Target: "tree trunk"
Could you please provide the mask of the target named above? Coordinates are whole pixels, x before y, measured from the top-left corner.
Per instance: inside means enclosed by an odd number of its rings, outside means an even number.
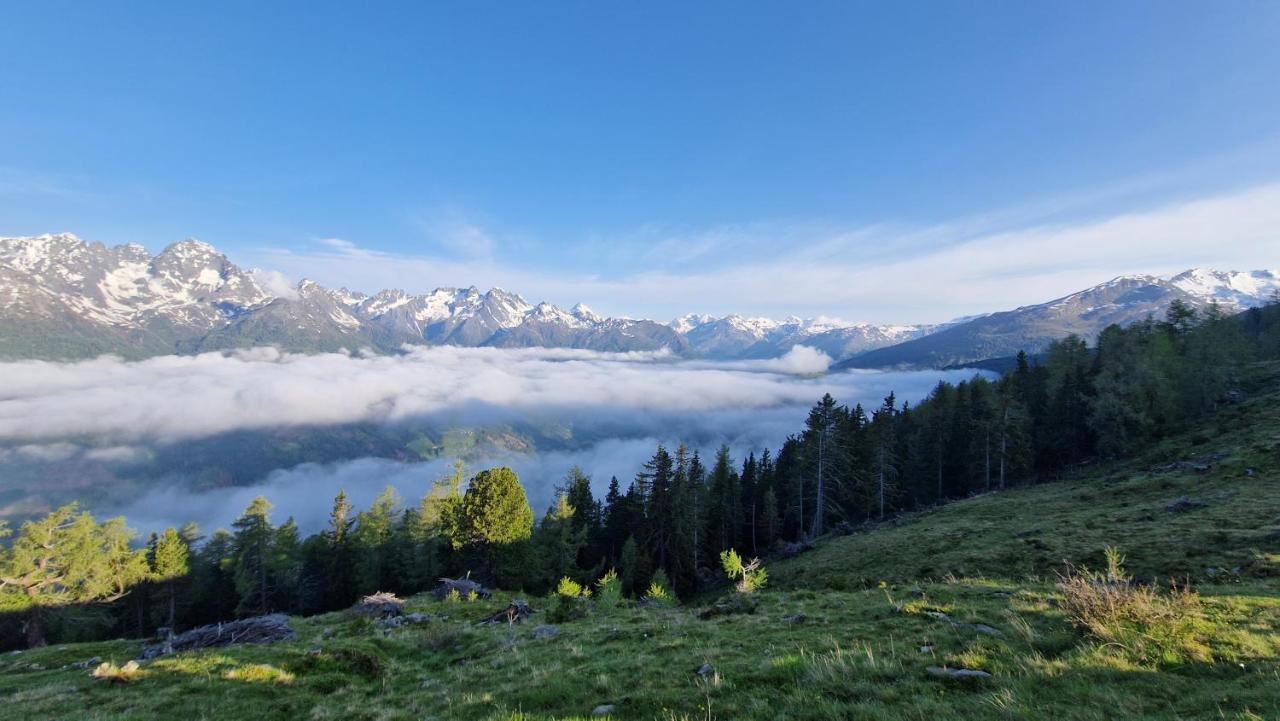
[[[885,475],[885,449],[883,445],[879,449],[878,485],[879,517],[883,521],[885,510],[885,484],[886,480]]]
[[[168,620],[167,625],[171,634],[173,634],[175,629],[176,605],[176,592],[174,580],[170,580],[168,584]]]
[[[48,645],[47,639],[45,635],[44,622],[37,607],[30,612],[26,621],[26,639],[28,648],[36,648],[43,647]]]
[[[999,487],[1002,491],[1006,486],[1007,441],[1008,439],[1008,423],[1009,409],[1007,405],[1003,411],[1002,418],[1000,441],[999,478]]]
[[[984,491],[990,491],[991,485],[991,455],[990,428],[988,424],[984,438],[985,467],[984,468]]]
[[[937,499],[940,503],[944,498],[943,477],[943,444],[941,439],[939,438],[937,447],[936,462],[937,488]]]

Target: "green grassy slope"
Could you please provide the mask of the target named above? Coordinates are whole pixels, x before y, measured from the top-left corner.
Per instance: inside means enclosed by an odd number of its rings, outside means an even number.
[[[587,618],[559,624],[553,638],[534,633],[546,620],[547,599],[530,599],[541,612],[522,626],[480,626],[475,622],[507,603],[509,596],[471,603],[412,598],[409,609],[448,617],[386,631],[344,613],[293,620],[299,638],[272,646],[227,648],[184,654],[142,665],[142,676],[120,686],[94,680],[86,669],[67,667],[93,657],[122,663],[139,653],[141,641],[80,644],[0,656],[0,719],[250,719],[254,720],[586,719],[603,703],[620,719],[1237,719],[1280,719],[1280,393],[1256,391],[1246,404],[1226,409],[1207,425],[1128,461],[1083,469],[1060,481],[983,496],[889,523],[873,531],[823,540],[815,551],[769,565],[772,579],[753,612],[703,618],[699,607],[595,609]],[[1141,662],[1069,624],[1055,582],[1065,560],[1097,566],[1109,543],[1126,551],[1131,571],[1141,576],[1192,578],[1203,602],[1194,619],[1195,659]],[[1153,471],[1156,466],[1212,454],[1222,456],[1207,470]],[[991,677],[963,681],[931,675],[929,666],[983,670]],[[1165,506],[1184,495],[1199,506],[1173,514]]]
[[[867,533],[820,540],[816,550],[774,567],[773,578],[781,586],[837,589],[856,588],[886,580],[972,576],[1020,578],[1053,576],[1066,562],[1099,566],[1105,545],[1120,547],[1127,556],[1130,571],[1140,576],[1212,581],[1280,575],[1280,381],[1272,367],[1251,398],[1242,404],[1221,409],[1215,418],[1196,430],[1171,439],[1130,460],[1077,470],[1061,480],[984,495],[897,519]],[[1185,497],[1193,506],[1181,512],[1167,511],[1169,504]],[[1208,470],[1167,467],[1182,461],[1208,465]]]

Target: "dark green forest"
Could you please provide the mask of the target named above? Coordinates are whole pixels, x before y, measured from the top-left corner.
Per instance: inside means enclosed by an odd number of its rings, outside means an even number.
[[[654,583],[687,600],[725,583],[716,569],[721,550],[734,549],[747,556],[789,555],[824,533],[852,533],[901,513],[1044,479],[1095,461],[1126,456],[1185,428],[1244,396],[1241,379],[1250,362],[1280,358],[1280,303],[1231,316],[1174,302],[1163,318],[1104,330],[1093,347],[1077,336],[1061,339],[1035,362],[1020,354],[1012,370],[995,379],[980,375],[959,384],[941,383],[917,406],[901,403],[891,394],[876,408],[849,407],[826,395],[813,406],[803,427],[776,448],[735,460],[725,446],[708,459],[682,446],[658,448],[630,480],[611,479],[604,497],[593,495],[592,480],[577,468],[569,469],[553,505],[537,520],[513,471],[496,467],[469,476],[460,465],[420,499],[402,499],[390,487],[367,509],[357,509],[339,492],[326,530],[303,538],[292,519],[274,519],[269,499],[257,498],[231,527],[207,533],[191,525],[155,533],[141,547],[123,518],[100,522],[72,504],[12,531],[0,555],[0,631],[4,647],[154,634],[162,626],[176,629],[275,611],[306,615],[341,609],[375,590],[410,594],[433,588],[440,577],[470,576],[487,584],[532,594],[547,594],[563,576],[586,584],[615,569],[627,594],[640,597]]]

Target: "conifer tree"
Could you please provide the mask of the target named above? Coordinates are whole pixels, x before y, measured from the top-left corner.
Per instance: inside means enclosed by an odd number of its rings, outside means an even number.
[[[242,516],[232,524],[235,530],[232,545],[232,573],[239,600],[236,612],[240,615],[255,615],[267,613],[272,609],[271,558],[275,536],[269,515],[272,505],[263,496],[257,496],[248,506]]]
[[[447,515],[446,524],[453,546],[458,549],[470,548],[478,552],[490,573],[499,574],[503,553],[530,539],[534,522],[533,512],[517,476],[510,468],[501,467],[482,471],[472,478],[456,512]]]
[[[166,625],[171,631],[175,631],[177,598],[177,586],[180,580],[190,573],[190,550],[188,543],[176,529],[168,527],[158,536],[151,559],[151,579],[164,585],[167,608],[167,620]]]
[[[0,552],[0,610],[22,614],[28,647],[38,647],[47,644],[46,631],[47,615],[61,608],[75,604],[106,603],[124,597],[134,585],[146,580],[149,570],[145,550],[134,550],[129,544],[135,533],[126,527],[124,519],[118,518],[99,523],[87,512],[81,512],[75,504],[69,504],[54,511],[42,519],[24,523],[12,545]]]

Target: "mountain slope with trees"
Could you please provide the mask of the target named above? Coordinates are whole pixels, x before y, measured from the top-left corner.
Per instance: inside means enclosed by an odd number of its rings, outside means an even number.
[[[67,644],[0,657],[0,692],[9,696],[0,718],[157,719],[183,715],[232,719],[348,718],[414,719],[447,710],[449,718],[501,721],[591,718],[594,712],[617,718],[829,718],[844,717],[970,719],[1047,718],[1093,721],[1118,714],[1135,719],[1221,718],[1251,721],[1280,713],[1273,687],[1280,665],[1280,546],[1276,546],[1280,468],[1275,438],[1280,425],[1280,368],[1271,363],[1248,371],[1254,395],[1125,459],[1066,471],[1060,479],[985,494],[870,525],[848,536],[828,535],[794,559],[768,562],[769,583],[746,594],[725,590],[725,581],[689,606],[611,601],[591,582],[592,599],[572,602],[583,615],[554,616],[564,597],[499,592],[487,601],[411,596],[404,610],[427,620],[383,626],[346,610],[289,619],[297,636],[290,641],[184,652],[96,679],[90,673],[106,662],[121,670],[146,642],[125,640]],[[1158,585],[1192,576],[1196,593],[1181,606],[1190,630],[1166,647],[1173,657],[1144,657],[1073,624],[1064,561],[1105,569],[1108,544],[1124,550],[1127,567]],[[313,547],[322,568],[351,567],[372,580],[380,565],[360,544],[379,536],[394,502],[382,498],[362,518],[339,497],[330,530]],[[574,573],[572,550],[584,547],[569,498],[587,493],[579,476],[529,538],[542,551],[540,573]],[[236,575],[258,567],[252,557],[259,532],[250,521],[214,543],[234,563],[200,573],[223,572],[224,608],[234,608]],[[444,480],[422,505],[424,527],[442,523],[463,482]],[[479,623],[514,599],[528,599],[536,612],[521,625]],[[355,602],[348,579],[331,575],[335,609]],[[164,616],[163,586],[152,586],[159,618]],[[1173,512],[1167,506],[1187,494],[1193,507]],[[1216,458],[1206,471],[1195,464],[1208,455]],[[381,567],[394,579],[406,566]],[[252,572],[244,591],[255,593]],[[974,675],[951,679],[957,669]]]

